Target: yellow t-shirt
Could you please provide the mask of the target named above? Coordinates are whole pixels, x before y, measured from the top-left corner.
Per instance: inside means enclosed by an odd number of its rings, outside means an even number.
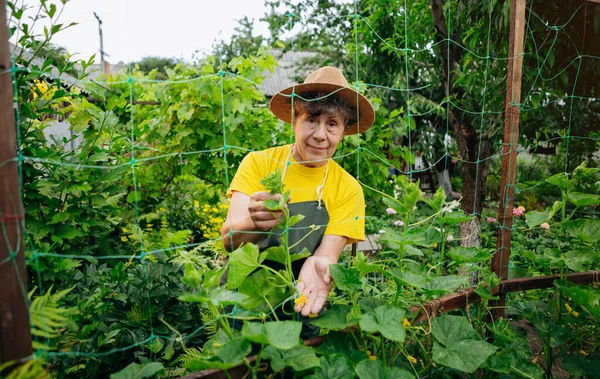
[[[324,234],[344,236],[349,238],[347,244],[364,240],[364,220],[365,208],[363,191],[359,183],[336,162],[330,158],[327,175],[322,195],[322,199],[329,215],[329,221]],[[265,177],[278,169],[282,172],[291,148],[290,144],[265,150],[249,153],[243,160],[227,191],[227,196],[231,197],[234,191],[238,191],[250,196],[256,192],[265,191],[265,187],[259,182]],[[311,168],[298,164],[290,154],[290,163],[284,177],[283,182],[286,190],[291,190],[291,202],[318,201],[317,187],[323,183],[326,167]]]

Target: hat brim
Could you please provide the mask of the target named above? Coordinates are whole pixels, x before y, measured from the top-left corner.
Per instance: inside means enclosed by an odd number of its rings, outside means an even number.
[[[292,108],[291,101],[293,92],[295,96],[300,96],[307,93],[325,93],[338,96],[343,99],[351,106],[358,109],[358,122],[347,126],[345,135],[351,135],[363,132],[367,130],[373,125],[375,118],[375,112],[372,105],[367,98],[350,88],[328,83],[306,83],[290,87],[283,90],[274,95],[270,102],[269,107],[273,114],[284,122],[292,123]]]

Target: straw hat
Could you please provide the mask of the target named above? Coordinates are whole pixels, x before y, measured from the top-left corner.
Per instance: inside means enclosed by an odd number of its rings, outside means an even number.
[[[304,83],[287,88],[274,95],[270,103],[270,109],[274,115],[285,122],[291,123],[291,95],[293,90],[295,95],[303,96],[301,94],[322,92],[333,94],[343,99],[351,106],[355,108],[358,100],[358,122],[352,125],[348,125],[346,129],[346,135],[356,134],[365,131],[371,127],[375,118],[375,112],[369,100],[358,92],[350,88],[347,80],[339,69],[329,66],[325,66],[313,72],[305,79]]]

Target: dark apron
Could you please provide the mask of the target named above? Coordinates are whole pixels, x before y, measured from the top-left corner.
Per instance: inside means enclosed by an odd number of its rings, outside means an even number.
[[[290,217],[299,214],[305,216],[303,220],[294,225],[288,232],[288,245],[294,247],[290,249],[290,254],[296,254],[302,252],[305,248],[313,254],[320,244],[324,235],[325,230],[329,221],[329,216],[323,201],[319,207],[318,201],[307,201],[305,202],[292,203],[288,204]],[[272,246],[280,246],[283,229],[278,228],[273,231],[273,234],[268,235],[258,242],[260,252]],[[305,258],[292,263],[292,269],[295,280],[297,279]],[[275,269],[285,269],[285,266],[272,262],[267,261],[264,263]],[[319,229],[313,230],[313,226]],[[301,242],[296,245],[299,240]]]

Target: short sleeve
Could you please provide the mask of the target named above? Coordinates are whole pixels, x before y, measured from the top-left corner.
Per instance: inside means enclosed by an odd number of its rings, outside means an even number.
[[[230,199],[234,191],[237,191],[245,194],[249,196],[256,192],[263,191],[265,187],[259,182],[264,175],[259,171],[260,164],[256,161],[259,157],[254,153],[249,153],[243,159],[227,191],[226,196]]]
[[[362,188],[359,183],[353,180],[352,185],[347,186],[347,191],[337,200],[334,209],[328,209],[330,220],[324,234],[337,235],[348,237],[348,244],[365,240],[365,202]]]

